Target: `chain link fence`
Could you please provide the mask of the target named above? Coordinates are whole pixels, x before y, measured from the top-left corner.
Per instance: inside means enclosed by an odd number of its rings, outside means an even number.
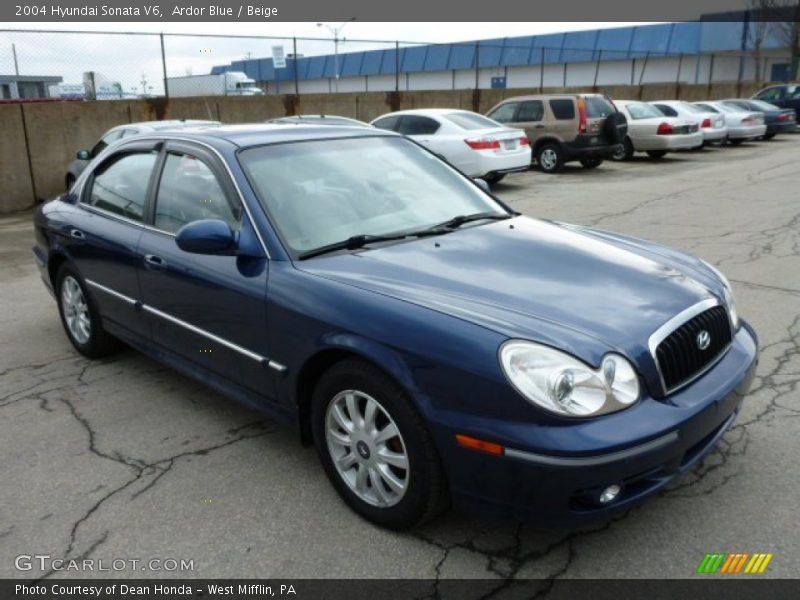
[[[673,83],[749,82],[788,79],[790,58],[788,50],[735,51],[706,54],[682,54],[595,48],[579,48],[538,46],[513,39],[441,44],[346,39],[338,29],[325,26],[329,37],[307,38],[189,34],[112,33],[65,31],[0,30],[0,97],[6,101],[57,99],[65,100],[200,96],[503,88],[532,88]]]

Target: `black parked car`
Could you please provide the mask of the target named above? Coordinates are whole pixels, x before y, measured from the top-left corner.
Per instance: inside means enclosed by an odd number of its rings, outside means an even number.
[[[797,118],[795,109],[781,108],[764,101],[755,99],[730,99],[722,101],[722,104],[738,107],[747,110],[762,112],[764,115],[767,128],[765,133],[763,139],[767,140],[771,139],[779,133],[789,132],[795,130],[797,126]]]

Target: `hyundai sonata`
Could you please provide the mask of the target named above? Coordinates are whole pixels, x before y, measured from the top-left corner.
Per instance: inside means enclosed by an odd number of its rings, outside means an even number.
[[[432,517],[450,503],[465,510],[570,526],[627,509],[690,468],[712,448],[736,417],[756,366],[757,335],[738,315],[728,281],[712,266],[683,252],[619,234],[522,216],[426,149],[395,133],[358,127],[249,125],[146,134],[122,140],[94,159],[69,192],[37,210],[35,256],[45,285],[53,291],[68,339],[79,352],[92,359],[109,352],[119,340],[297,429],[301,442],[315,446],[328,477],[345,502],[361,516],[386,527],[407,529]]]

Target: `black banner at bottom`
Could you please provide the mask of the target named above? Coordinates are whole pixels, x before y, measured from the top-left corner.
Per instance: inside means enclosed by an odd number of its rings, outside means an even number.
[[[196,598],[211,600],[265,600],[277,598],[304,600],[311,599],[341,600],[448,599],[458,600],[481,599],[519,599],[544,598],[562,600],[589,597],[593,600],[643,598],[650,600],[685,598],[701,598],[705,600],[771,599],[798,598],[798,580],[775,580],[710,576],[689,580],[622,580],[604,579],[526,580],[470,579],[445,580],[403,579],[398,580],[284,579],[212,580],[172,579],[158,580],[136,579],[49,579],[34,581],[0,579],[0,597],[4,600],[78,600],[89,599],[112,600],[174,600]]]

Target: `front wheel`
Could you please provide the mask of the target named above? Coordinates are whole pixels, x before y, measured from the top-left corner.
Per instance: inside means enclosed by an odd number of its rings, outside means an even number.
[[[659,159],[664,157],[667,153],[667,151],[659,150],[650,150],[652,151],[647,151],[648,156],[654,159]]]
[[[446,504],[446,485],[439,458],[427,428],[404,391],[392,380],[372,365],[359,359],[348,359],[335,365],[322,377],[313,394],[311,417],[315,445],[328,478],[347,505],[364,518],[380,526],[398,530],[411,528],[428,520],[440,512]]]
[[[112,352],[117,346],[116,340],[107,333],[103,328],[99,312],[87,292],[85,282],[75,269],[64,263],[60,268],[56,277],[56,294],[60,316],[67,336],[72,344],[80,353],[89,358],[99,358]]]
[[[583,159],[579,161],[583,167],[587,169],[593,169],[597,167],[603,163],[603,159]]]
[[[536,158],[540,169],[547,173],[554,173],[558,171],[562,168],[564,159],[562,151],[559,145],[552,143],[546,143],[540,147],[537,153]]]

